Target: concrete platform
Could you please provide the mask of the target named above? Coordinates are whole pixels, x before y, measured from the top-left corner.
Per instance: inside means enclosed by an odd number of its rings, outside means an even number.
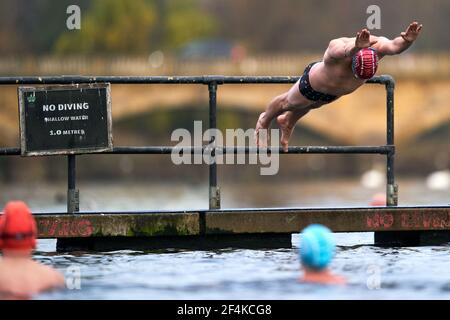
[[[297,233],[309,224],[316,223],[324,224],[335,232],[375,232],[376,245],[422,245],[430,243],[437,244],[450,242],[450,205],[441,207],[385,207],[363,208],[319,208],[315,209],[295,208],[217,210],[165,212],[89,212],[70,214],[64,213],[36,214],[39,238],[58,238],[58,250],[80,249],[101,250],[131,249],[135,248],[146,249],[183,248],[192,249],[231,247],[289,247],[291,234]]]

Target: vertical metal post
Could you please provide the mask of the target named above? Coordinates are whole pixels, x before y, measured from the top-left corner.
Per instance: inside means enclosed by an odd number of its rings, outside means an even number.
[[[392,151],[387,154],[387,188],[386,192],[387,206],[397,206],[398,202],[398,187],[395,183],[394,162],[395,151]],[[391,80],[386,84],[387,102],[387,144],[393,146],[394,146],[394,93],[395,85],[393,80]]]
[[[220,190],[217,185],[217,165],[215,160],[214,163],[209,164],[209,209],[220,209]],[[209,129],[217,129],[217,120],[216,116],[217,106],[217,83],[213,81],[208,83],[209,99]],[[215,147],[215,142],[214,136],[210,142],[213,148]],[[212,156],[215,157],[215,149],[212,150]]]
[[[68,155],[68,180],[67,203],[67,213],[74,213],[79,212],[79,190],[76,189],[76,155]]]

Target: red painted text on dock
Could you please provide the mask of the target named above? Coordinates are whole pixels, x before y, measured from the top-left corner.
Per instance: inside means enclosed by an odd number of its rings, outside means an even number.
[[[379,212],[367,216],[367,227],[371,228],[372,229],[380,229],[378,228],[386,229],[391,228],[394,222],[394,218],[393,214],[389,213],[378,213]]]
[[[404,228],[415,228],[438,229],[446,229],[450,227],[450,212],[445,213],[441,212],[429,212],[431,213],[423,212],[413,212],[411,213],[403,213],[401,216],[401,226]]]
[[[91,221],[87,219],[73,220],[61,220],[48,218],[48,219],[39,220],[38,224],[39,232],[39,236],[50,237],[87,237],[93,234],[93,227]]]

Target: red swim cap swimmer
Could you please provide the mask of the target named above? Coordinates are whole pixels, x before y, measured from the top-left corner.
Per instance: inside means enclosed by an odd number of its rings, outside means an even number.
[[[21,201],[13,201],[15,202],[10,202],[5,206],[3,214],[0,217],[0,249],[15,249],[17,250],[34,249],[36,245],[37,228],[36,223],[27,205]]]
[[[376,50],[372,48],[363,48],[356,53],[352,58],[352,67],[353,73],[357,78],[364,79],[368,79],[372,78],[375,74],[377,70],[378,64],[378,56]]]

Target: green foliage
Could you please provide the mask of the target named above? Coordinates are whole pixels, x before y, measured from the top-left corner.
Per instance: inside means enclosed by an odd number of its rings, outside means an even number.
[[[90,9],[82,18],[81,31],[66,31],[59,38],[55,46],[55,52],[62,54],[73,53],[92,54],[143,54],[161,48],[172,49],[194,39],[210,36],[215,30],[214,20],[208,15],[201,11],[196,0],[172,0],[168,1],[156,0],[93,0]]]
[[[56,53],[100,53],[107,54],[130,53],[134,54],[139,53],[146,52],[148,48],[149,37],[156,21],[155,12],[151,2],[144,0],[93,0],[91,8],[84,19],[82,15],[82,25],[80,31],[67,31],[60,37],[55,46]]]
[[[174,0],[168,1],[167,8],[166,37],[164,43],[167,48],[177,48],[194,39],[210,37],[217,29],[217,25],[212,16],[200,10],[197,5],[198,1],[192,0]]]
[[[148,53],[153,50],[172,49],[199,38],[214,36],[242,43],[254,53],[299,53],[323,51],[330,39],[343,36],[352,36],[365,25],[368,16],[366,12],[367,6],[373,3],[368,0],[228,0],[224,1],[216,0],[0,0],[0,55],[35,55],[55,52],[77,54],[82,53],[109,54]],[[450,42],[441,40],[448,38],[447,18],[450,14],[450,0],[398,0],[394,1],[378,1],[382,11],[382,29],[373,32],[391,38],[397,36],[414,19],[424,24],[423,35],[408,52],[431,51],[449,51]],[[67,6],[73,4],[80,6],[82,14],[82,31],[70,31],[66,29]]]

